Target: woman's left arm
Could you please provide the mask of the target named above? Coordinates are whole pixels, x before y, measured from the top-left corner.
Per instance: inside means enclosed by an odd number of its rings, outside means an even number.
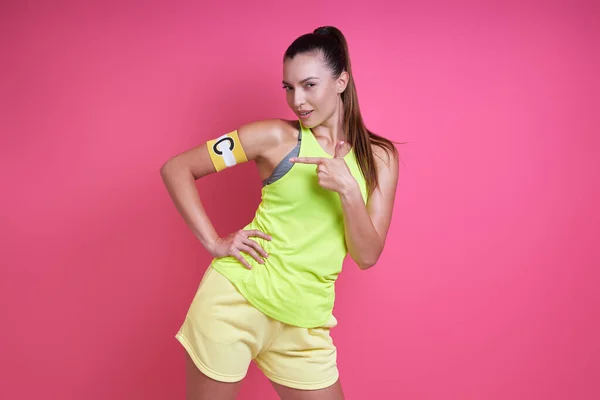
[[[382,148],[377,146],[373,147],[378,176],[378,186],[370,196],[366,205],[363,200],[358,183],[351,174],[347,165],[339,153],[342,142],[336,146],[336,153],[333,159],[314,157],[300,157],[291,159],[292,162],[317,165],[317,172],[320,184],[323,188],[337,192],[340,197],[344,216],[345,238],[350,255],[360,268],[364,270],[374,266],[378,260],[383,250],[391,220],[398,178],[398,159],[396,153],[391,154]]]
[[[376,264],[383,250],[391,220],[393,209],[398,179],[398,161],[397,154],[391,154],[378,146],[374,146],[375,161],[377,165],[378,186],[370,196],[365,206],[358,185],[350,187],[340,193],[340,197],[344,216],[346,243],[351,257],[362,270],[368,269]]]

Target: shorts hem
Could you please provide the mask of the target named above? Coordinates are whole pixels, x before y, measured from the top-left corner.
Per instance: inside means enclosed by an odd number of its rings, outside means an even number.
[[[188,353],[196,366],[202,373],[212,379],[220,382],[233,383],[241,381],[246,375],[246,373],[239,375],[232,375],[222,374],[215,371],[211,369],[202,362],[193,349],[193,347],[182,333],[178,332],[175,337],[185,349]]]
[[[339,377],[339,371],[334,376],[322,381],[314,382],[301,382],[290,380],[283,378],[277,377],[261,369],[263,373],[269,380],[273,382],[290,388],[302,390],[315,390],[324,389],[334,384],[338,381]]]

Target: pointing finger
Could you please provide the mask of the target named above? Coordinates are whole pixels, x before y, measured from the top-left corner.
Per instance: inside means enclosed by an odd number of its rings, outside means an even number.
[[[296,158],[292,158],[291,157],[290,162],[295,163],[312,164],[317,165],[322,163],[325,159],[321,157],[298,157]]]

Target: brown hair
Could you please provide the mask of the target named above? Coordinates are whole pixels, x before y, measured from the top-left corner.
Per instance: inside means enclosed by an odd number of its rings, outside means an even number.
[[[347,43],[344,36],[340,30],[332,26],[324,26],[316,29],[311,33],[300,36],[289,46],[284,55],[284,59],[293,58],[298,54],[313,52],[321,52],[325,62],[332,71],[335,78],[339,77],[342,72],[346,71],[349,75],[349,80],[345,91],[341,94],[344,107],[344,129],[347,135],[348,141],[354,150],[359,166],[367,184],[368,192],[372,193],[378,186],[378,176],[372,146],[376,145],[381,147],[389,153],[398,154],[393,142],[372,132],[366,128],[360,111],[356,87],[353,76]]]

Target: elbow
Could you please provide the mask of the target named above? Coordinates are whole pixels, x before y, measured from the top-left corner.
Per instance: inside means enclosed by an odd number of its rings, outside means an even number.
[[[168,175],[168,170],[169,172],[171,160],[167,160],[160,168],[160,174],[163,179]]]
[[[375,266],[379,260],[383,250],[382,246],[376,249],[372,249],[371,254],[356,254],[356,257],[352,257],[358,266],[362,270],[367,270]]]
[[[350,250],[350,255],[352,259],[357,265],[361,270],[367,270],[375,266],[379,260],[382,251],[373,249],[375,251],[371,251],[372,254],[360,254],[360,252]]]
[[[176,164],[176,158],[172,158],[168,160],[160,167],[160,176],[161,176],[163,180],[165,180],[175,172],[178,168]]]
[[[357,262],[358,267],[362,270],[367,270],[375,266],[378,261],[378,256],[377,258],[371,259],[366,259],[358,261]]]

